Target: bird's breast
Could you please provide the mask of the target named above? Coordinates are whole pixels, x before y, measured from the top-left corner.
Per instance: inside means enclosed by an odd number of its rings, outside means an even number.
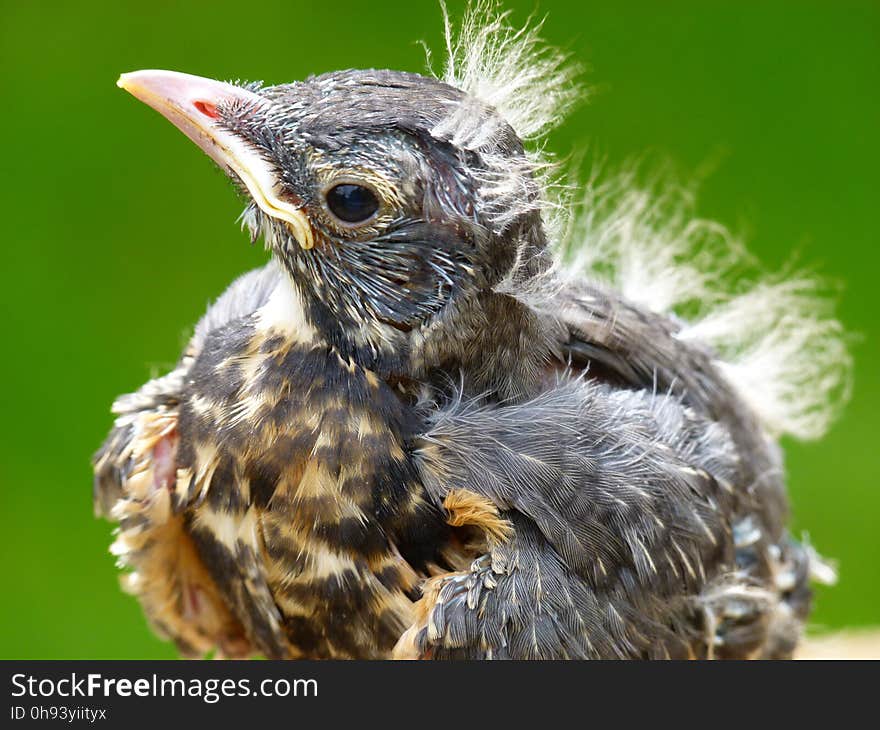
[[[193,367],[181,411],[177,490],[180,503],[192,504],[188,520],[195,541],[225,594],[240,597],[242,581],[259,581],[272,603],[237,599],[239,611],[277,611],[276,645],[266,652],[294,656],[383,656],[410,621],[422,556],[431,550],[418,541],[434,539],[443,521],[425,495],[406,453],[407,434],[413,427],[412,416],[390,387],[373,373],[343,359],[330,348],[245,322],[210,337]],[[243,554],[260,574],[249,577],[238,574]],[[245,617],[245,625],[271,624],[264,616]]]

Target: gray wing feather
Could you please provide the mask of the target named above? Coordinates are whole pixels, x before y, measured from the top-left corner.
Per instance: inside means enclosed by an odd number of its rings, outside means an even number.
[[[773,540],[781,540],[788,511],[778,448],[766,435],[756,417],[718,368],[716,356],[709,348],[677,339],[680,325],[671,318],[648,312],[629,303],[619,295],[582,281],[572,283],[555,294],[554,305],[556,315],[569,333],[568,342],[563,344],[563,352],[574,365],[594,367],[612,374],[611,379],[628,386],[680,395],[684,403],[709,420],[724,425],[742,459],[742,479],[752,498],[753,511],[760,516],[763,528]]]
[[[708,421],[674,396],[618,390],[583,379],[562,379],[557,387],[524,404],[487,406],[458,401],[437,414],[419,452],[425,487],[441,502],[448,489],[463,488],[489,498],[515,526],[515,537],[476,562],[469,575],[452,577],[440,592],[439,609],[419,639],[425,649],[433,647],[433,656],[476,656],[486,652],[520,658],[647,656],[683,653],[686,643],[676,626],[687,614],[681,606],[695,598],[722,567],[733,565],[735,548],[730,526],[739,505],[742,467],[729,434],[722,425]]]

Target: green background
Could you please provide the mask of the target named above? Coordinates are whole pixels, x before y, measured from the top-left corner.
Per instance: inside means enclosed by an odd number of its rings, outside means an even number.
[[[111,526],[92,517],[89,458],[111,425],[110,401],[174,363],[189,327],[235,275],[264,261],[262,248],[249,246],[234,222],[241,206],[222,174],[169,123],[113,86],[120,71],[163,67],[218,78],[263,79],[273,84],[343,67],[425,68],[420,39],[441,51],[441,21],[437,3],[338,1],[324,3],[219,1],[197,5],[175,1],[47,3],[3,0],[0,6],[0,158],[3,207],[3,341],[0,436],[0,557],[0,656],[11,658],[160,658],[176,654],[149,632],[136,601],[120,592],[109,545]],[[712,167],[701,186],[698,212],[745,234],[753,251],[772,270],[796,258],[841,285],[840,315],[853,336],[856,366],[854,399],[828,437],[815,444],[786,443],[796,530],[807,530],[821,551],[840,560],[840,584],[819,592],[815,626],[833,628],[880,623],[877,457],[876,430],[880,399],[877,303],[878,235],[880,4],[873,2],[545,2],[538,9],[549,16],[544,35],[588,64],[598,93],[552,136],[551,148],[560,153],[585,146],[614,164],[652,150],[669,157],[687,178]],[[522,22],[535,5],[530,1],[508,3]],[[450,2],[453,15],[461,14],[462,3]]]

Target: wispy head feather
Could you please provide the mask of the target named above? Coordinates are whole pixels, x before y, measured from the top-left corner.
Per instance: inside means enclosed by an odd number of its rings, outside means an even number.
[[[474,0],[468,4],[459,32],[455,32],[443,3],[447,55],[442,80],[495,109],[523,140],[534,140],[559,123],[569,109],[584,96],[584,90],[575,80],[580,70],[564,53],[545,45],[539,34],[544,21],[531,20],[519,29],[509,23],[509,12],[501,12],[495,0]]]
[[[459,30],[455,31],[442,1],[447,55],[441,80],[465,92],[465,100],[451,107],[448,114],[432,129],[432,136],[478,154],[483,164],[478,180],[481,209],[497,233],[522,216],[539,210],[547,227],[552,227],[560,206],[555,164],[551,156],[545,153],[542,136],[561,121],[568,109],[587,96],[584,87],[575,80],[581,70],[563,53],[545,44],[540,35],[542,22],[531,18],[522,28],[516,28],[494,0],[474,0],[467,5]],[[525,154],[518,159],[511,156],[508,136],[503,132],[508,126],[525,145]]]

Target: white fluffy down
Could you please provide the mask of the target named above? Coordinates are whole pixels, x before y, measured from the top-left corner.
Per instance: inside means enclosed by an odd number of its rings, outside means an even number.
[[[849,393],[850,359],[841,325],[831,316],[832,304],[817,280],[805,275],[755,277],[755,265],[743,247],[721,224],[692,217],[692,196],[668,182],[661,190],[638,185],[635,173],[627,172],[602,184],[589,184],[561,249],[564,275],[582,275],[621,292],[627,299],[653,311],[673,316],[683,324],[678,336],[682,341],[704,343],[718,353],[718,366],[760,418],[769,433],[808,439],[822,436]]]
[[[566,55],[544,44],[539,35],[541,22],[531,23],[517,29],[508,22],[508,13],[499,11],[494,0],[475,0],[469,4],[460,28],[456,34],[443,5],[447,55],[442,76],[442,80],[497,110],[524,141],[534,140],[556,125],[570,108],[583,97],[583,91],[576,81],[578,68],[570,63]]]

